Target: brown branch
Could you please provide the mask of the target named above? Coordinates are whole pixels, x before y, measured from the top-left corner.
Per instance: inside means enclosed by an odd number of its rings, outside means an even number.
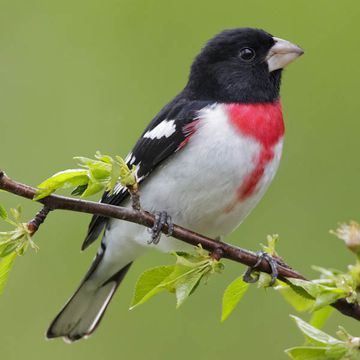
[[[60,209],[93,214],[129,221],[135,223],[151,228],[153,227],[155,219],[153,215],[145,211],[94,202],[54,195],[51,195],[38,201],[51,210]],[[241,263],[248,266],[254,266],[258,260],[258,256],[254,253],[223,242],[214,240],[174,224],[172,235],[174,238],[195,246],[201,245],[205,249],[211,252],[214,258],[218,258],[223,257]],[[0,169],[0,189],[28,199],[33,199],[36,189],[27,185],[17,182],[9,178]],[[331,305],[343,314],[356,319],[360,321],[360,307],[359,303],[351,304],[344,299],[339,299]],[[307,280],[304,276],[292,269],[281,260],[277,260],[278,279],[283,281],[288,282],[286,278],[293,278]],[[256,270],[267,273],[272,273],[268,261],[264,260],[258,266]],[[167,225],[161,230],[166,235],[168,231]]]
[[[140,198],[140,196],[139,187],[137,183],[133,184],[135,185],[128,185],[127,188],[130,194],[132,202],[132,206],[133,210],[141,211]]]
[[[38,230],[41,224],[45,221],[47,216],[51,210],[50,208],[45,205],[35,216],[32,220],[27,223],[27,227],[31,234],[32,237]],[[1,173],[0,175],[1,177]]]

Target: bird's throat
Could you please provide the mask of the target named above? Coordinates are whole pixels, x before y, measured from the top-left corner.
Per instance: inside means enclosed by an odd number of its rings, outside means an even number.
[[[225,105],[231,124],[244,136],[252,138],[260,143],[265,147],[271,147],[278,143],[278,141],[284,136],[284,126],[281,103],[278,99],[277,101],[270,103],[246,104],[229,104]]]

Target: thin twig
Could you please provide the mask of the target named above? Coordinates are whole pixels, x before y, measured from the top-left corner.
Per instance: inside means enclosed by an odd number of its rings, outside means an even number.
[[[135,185],[131,185],[127,186],[127,188],[130,194],[132,202],[132,208],[135,210],[140,211],[141,209],[140,199],[140,195],[138,183],[133,184]]]
[[[129,221],[135,223],[151,228],[154,226],[155,216],[147,212],[106,204],[54,195],[51,195],[38,201],[51,210],[60,209],[100,215],[106,217]],[[180,226],[174,225],[173,230],[172,237],[192,245],[196,246],[200,244],[203,248],[211,252],[215,258],[223,257],[243,264],[247,266],[254,266],[258,260],[258,256],[253,252],[219,241],[214,240],[184,228]],[[15,181],[7,177],[0,169],[0,189],[28,199],[32,199],[36,193],[36,189],[27,185]],[[360,321],[360,306],[358,303],[350,304],[344,299],[339,299],[331,305],[343,314],[356,319]],[[277,261],[278,279],[287,282],[287,278],[293,278],[307,280],[304,276],[294,270],[282,261]],[[271,273],[271,269],[268,262],[264,259],[257,267],[257,270],[266,273]],[[161,231],[166,235],[168,231],[168,226],[165,224]]]
[[[32,237],[38,230],[41,224],[46,220],[47,216],[52,209],[51,209],[45,205],[35,216],[32,220],[27,223],[27,227],[31,234]]]

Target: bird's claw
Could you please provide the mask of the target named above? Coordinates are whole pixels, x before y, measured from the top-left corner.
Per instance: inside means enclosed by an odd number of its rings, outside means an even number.
[[[259,279],[259,274],[255,275],[257,276],[252,276],[253,272],[256,271],[257,267],[261,264],[262,260],[266,260],[268,262],[271,269],[271,279],[270,286],[273,286],[278,276],[277,263],[275,259],[267,253],[262,251],[260,251],[256,253],[258,259],[254,266],[248,268],[243,276],[243,280],[248,283],[254,283],[258,281]]]
[[[155,219],[153,227],[150,230],[151,234],[151,238],[148,242],[148,244],[158,244],[161,238],[161,236],[162,230],[164,225],[167,225],[168,229],[167,233],[165,234],[168,236],[172,236],[174,228],[174,226],[171,217],[164,211],[160,212],[156,212],[155,215]]]

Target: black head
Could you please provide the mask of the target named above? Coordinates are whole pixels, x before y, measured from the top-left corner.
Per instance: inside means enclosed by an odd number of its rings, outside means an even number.
[[[211,39],[196,58],[192,65],[188,83],[184,92],[189,98],[200,100],[213,100],[219,102],[237,102],[244,103],[271,102],[279,98],[279,93],[282,69],[290,62],[303,53],[302,49],[284,40],[276,38],[263,30],[248,28],[241,28],[230,30],[226,30]]]

